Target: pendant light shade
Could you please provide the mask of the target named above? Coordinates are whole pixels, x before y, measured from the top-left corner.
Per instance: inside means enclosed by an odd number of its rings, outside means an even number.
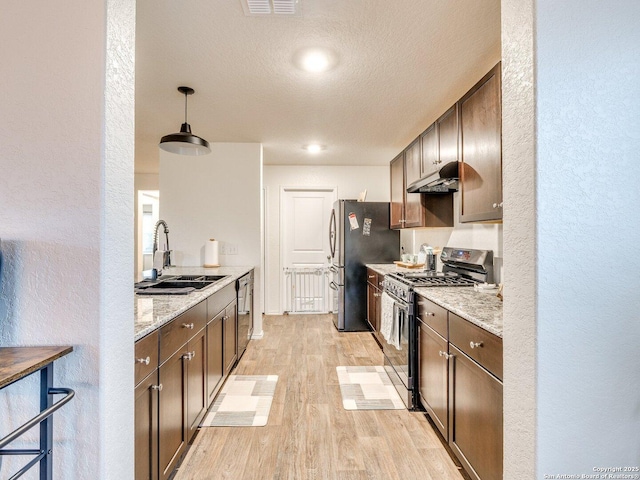
[[[180,132],[167,135],[162,138],[159,145],[162,150],[175,154],[186,155],[204,155],[210,153],[211,150],[208,142],[202,138],[192,134],[190,125],[187,122],[187,99],[188,95],[192,95],[195,91],[191,87],[180,86],[177,90],[185,95],[185,121],[181,127]]]

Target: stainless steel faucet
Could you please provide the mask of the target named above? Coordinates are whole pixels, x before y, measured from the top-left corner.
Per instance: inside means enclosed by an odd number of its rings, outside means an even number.
[[[158,248],[158,231],[160,226],[163,226],[164,230],[165,237],[166,249],[163,256],[162,268],[169,267],[171,266],[171,262],[170,255],[171,251],[169,245],[169,229],[167,223],[163,220],[158,220],[155,225],[154,229],[153,248],[153,253],[152,257],[155,261],[155,255]],[[161,269],[158,273],[158,275],[161,275]]]

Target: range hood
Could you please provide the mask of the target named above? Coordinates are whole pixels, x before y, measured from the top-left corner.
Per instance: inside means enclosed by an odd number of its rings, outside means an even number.
[[[419,179],[407,187],[407,193],[427,193],[434,194],[454,192],[458,190],[459,166],[459,162],[454,161],[446,164],[438,171],[426,177]]]

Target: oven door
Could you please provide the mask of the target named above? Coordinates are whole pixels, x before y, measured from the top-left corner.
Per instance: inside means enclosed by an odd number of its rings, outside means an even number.
[[[395,387],[408,409],[414,409],[413,388],[413,375],[414,369],[412,352],[415,347],[414,342],[411,341],[413,332],[412,324],[413,318],[410,305],[398,299],[394,296],[390,295],[393,299],[393,316],[394,328],[397,328],[399,333],[399,345],[397,346],[382,337],[382,345],[385,358],[385,369]]]

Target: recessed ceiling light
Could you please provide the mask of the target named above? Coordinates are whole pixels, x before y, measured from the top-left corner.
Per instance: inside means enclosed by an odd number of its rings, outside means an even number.
[[[315,73],[324,72],[332,68],[336,65],[337,61],[335,53],[328,49],[322,48],[307,48],[297,51],[294,57],[294,64],[299,68],[308,72]]]
[[[304,149],[310,153],[314,154],[318,153],[326,148],[324,145],[314,144],[311,144],[303,146]]]

